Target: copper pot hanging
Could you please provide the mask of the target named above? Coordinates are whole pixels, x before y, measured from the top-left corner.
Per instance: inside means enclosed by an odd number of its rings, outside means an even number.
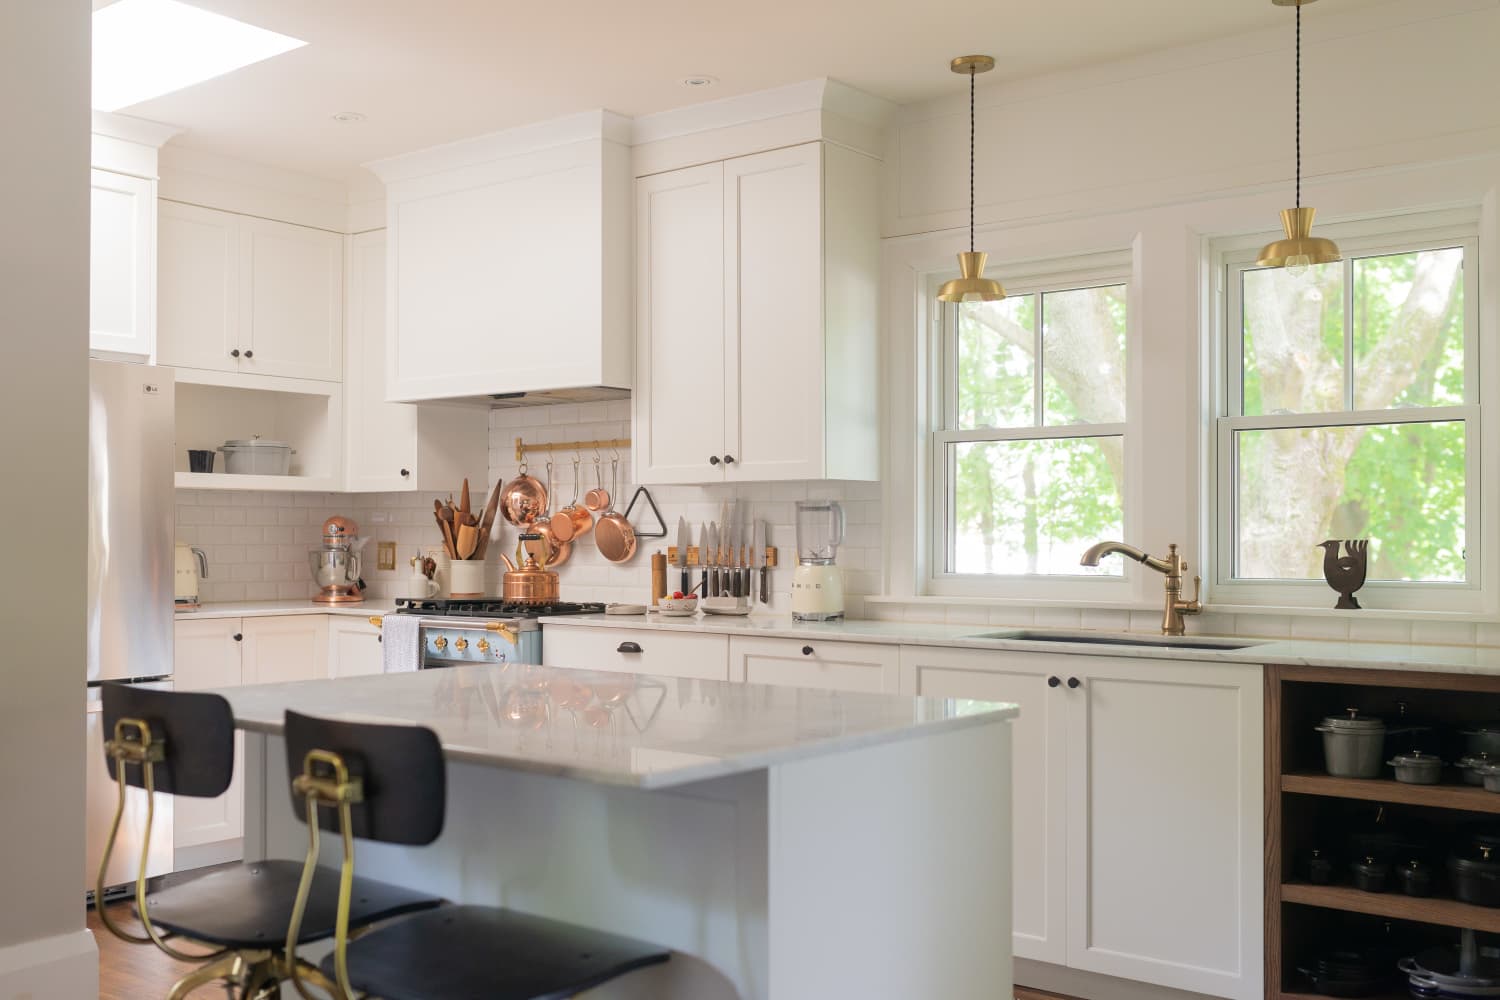
[[[526,527],[531,525],[545,514],[548,504],[547,489],[541,482],[527,473],[527,467],[524,461],[520,464],[518,476],[505,485],[501,500],[502,513],[506,521],[519,527]]]

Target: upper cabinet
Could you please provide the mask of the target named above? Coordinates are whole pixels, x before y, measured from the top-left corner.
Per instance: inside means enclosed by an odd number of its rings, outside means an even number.
[[[158,210],[158,254],[159,272],[157,356],[160,364],[210,371],[328,381],[340,381],[343,371],[343,237],[336,233],[163,200]]]
[[[635,444],[637,481],[649,484],[823,479],[874,480],[879,476],[877,386],[878,160],[840,145],[817,141],[641,177],[636,181],[637,313]]]
[[[157,249],[156,218],[158,150],[178,129],[151,122],[95,112],[92,123],[90,191],[90,354],[114,360],[149,362],[154,358],[156,341]]]
[[[388,260],[387,399],[394,401],[425,401],[566,389],[629,388],[632,363],[629,245],[630,161],[621,119],[598,112],[397,157],[371,166],[387,186]]]
[[[481,483],[487,480],[488,446],[488,412],[472,406],[398,404],[386,401],[386,232],[379,230],[350,236],[347,257],[347,311],[345,377],[346,422],[344,488],[352,492],[389,492],[418,490],[453,490],[466,477]]]

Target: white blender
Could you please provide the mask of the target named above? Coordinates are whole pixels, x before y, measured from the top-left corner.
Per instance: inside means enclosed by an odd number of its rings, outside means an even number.
[[[839,503],[831,500],[797,501],[796,524],[797,564],[794,570],[792,585],[792,619],[798,621],[824,621],[841,620],[844,615],[844,591],[841,571],[835,564],[836,551],[844,536],[844,514]]]

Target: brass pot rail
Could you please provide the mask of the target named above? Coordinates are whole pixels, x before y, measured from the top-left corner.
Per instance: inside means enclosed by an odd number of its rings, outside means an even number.
[[[616,450],[629,447],[632,439],[626,438],[540,443],[526,444],[520,436],[515,441],[515,454],[517,462],[524,462],[527,452],[574,452]]]

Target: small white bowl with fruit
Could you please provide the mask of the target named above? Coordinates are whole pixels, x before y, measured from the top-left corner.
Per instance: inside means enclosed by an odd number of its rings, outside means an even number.
[[[659,599],[658,608],[660,614],[669,617],[688,617],[696,614],[698,610],[698,598],[696,594],[677,591],[670,595],[664,596]]]

